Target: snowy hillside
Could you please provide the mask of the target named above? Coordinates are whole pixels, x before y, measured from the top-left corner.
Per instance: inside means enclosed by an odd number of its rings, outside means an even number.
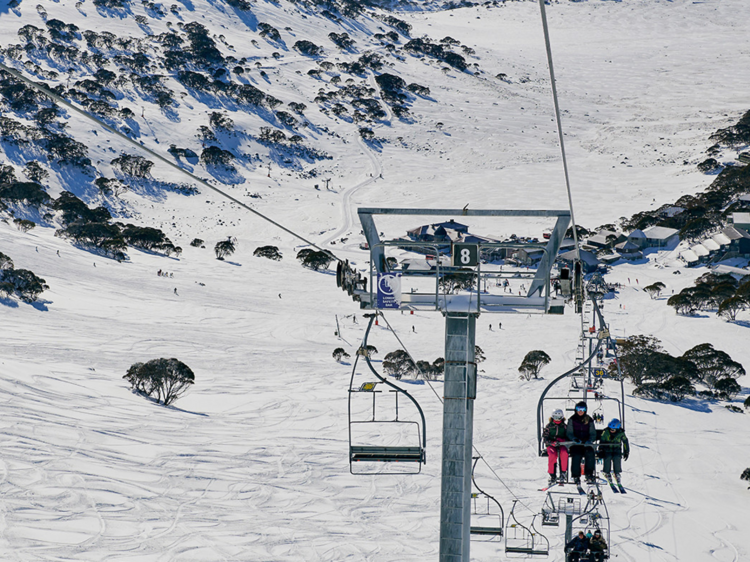
[[[66,108],[59,109],[0,72],[0,184],[29,183],[37,160],[43,199],[71,192],[93,209],[102,206],[114,222],[161,229],[168,241],[148,250],[126,243],[118,255],[54,233],[66,227],[65,210],[7,201],[0,225],[0,251],[50,286],[31,304],[12,296],[1,299],[0,384],[3,412],[0,464],[0,558],[11,560],[174,561],[435,560],[438,554],[440,483],[441,382],[408,384],[427,414],[427,464],[420,476],[351,476],[347,462],[347,394],[351,366],[331,359],[336,346],[353,355],[365,335],[362,311],[335,287],[333,274],[303,269],[295,258],[303,243],[158,161],[142,173],[119,160],[123,154],[155,159]],[[396,13],[366,6],[360,14],[303,2],[181,0],[175,4],[108,0],[15,2],[0,1],[0,61],[96,114],[107,124],[363,270],[368,259],[355,209],[364,206],[567,209],[537,2],[497,2],[446,10],[446,2],[398,2]],[[593,228],[704,190],[716,177],[698,172],[715,130],[732,125],[750,108],[748,100],[750,31],[743,0],[591,0],[550,4],[548,13],[578,223]],[[750,557],[747,486],[738,477],[750,464],[747,414],[730,412],[723,402],[694,399],[670,404],[627,396],[626,425],[634,450],[624,469],[625,496],[606,495],[614,559],[634,561],[738,561]],[[480,464],[477,479],[507,510],[517,498],[519,519],[527,524],[543,503],[546,460],[536,456],[535,416],[537,399],[549,380],[574,366],[580,321],[569,307],[564,316],[481,315],[476,342],[485,351],[475,415],[475,445],[501,480]],[[661,252],[635,264],[616,264],[605,280],[624,285],[603,310],[615,336],[654,335],[674,356],[707,341],[750,369],[747,310],[728,323],[712,311],[679,317],[665,301],[707,271],[684,268],[674,252]],[[195,385],[169,408],[132,393],[123,377],[132,364],[160,357],[177,357],[195,372]],[[386,315],[412,355],[430,361],[443,355],[443,320],[438,314]],[[517,367],[531,349],[544,349],[552,359],[539,380],[519,381]],[[482,235],[540,236],[543,223],[483,223]],[[380,359],[400,345],[382,324],[370,336]],[[500,543],[472,543],[474,560],[506,559]],[[219,262],[212,247],[229,236],[237,238],[236,253]],[[549,560],[562,561],[562,529],[544,530],[553,545]],[[280,262],[252,256],[263,245],[276,245],[284,256]],[[395,238],[417,224],[393,221],[385,230]],[[667,286],[653,301],[641,288],[659,280]],[[727,165],[738,150],[724,147],[714,158]],[[23,233],[12,220],[34,220],[36,227]],[[746,376],[735,405],[748,397]],[[369,378],[359,363],[356,378]]]

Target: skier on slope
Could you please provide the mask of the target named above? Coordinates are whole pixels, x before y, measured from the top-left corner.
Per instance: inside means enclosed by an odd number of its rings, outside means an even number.
[[[569,553],[568,562],[579,562],[586,552],[589,547],[589,539],[585,536],[584,531],[580,531],[577,536],[572,538],[565,546],[566,553]]]
[[[585,458],[585,476],[587,484],[594,483],[595,456],[593,443],[596,439],[596,431],[593,419],[587,413],[587,404],[583,401],[576,403],[575,412],[569,419],[567,423],[567,439],[576,443],[570,447],[570,461],[572,466],[571,471],[575,483],[580,485],[581,459]]]
[[[624,430],[621,426],[619,419],[614,418],[610,422],[602,434],[600,441],[600,455],[603,460],[603,472],[608,481],[611,479],[611,470],[614,468],[615,478],[619,485],[621,482],[620,475],[622,471],[621,461],[628,459],[630,450],[629,446],[629,442]]]
[[[589,562],[603,562],[608,546],[599,529],[597,529],[589,540]]]
[[[555,409],[548,423],[543,430],[543,440],[546,446],[548,458],[549,485],[553,485],[556,481],[556,472],[558,455],[560,462],[560,473],[559,482],[563,484],[567,479],[568,453],[567,447],[559,443],[567,441],[567,429],[563,411],[560,409]]]

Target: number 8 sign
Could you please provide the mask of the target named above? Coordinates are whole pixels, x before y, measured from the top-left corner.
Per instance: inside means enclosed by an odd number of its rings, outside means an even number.
[[[453,265],[456,267],[474,267],[478,265],[478,244],[471,244],[457,243],[453,245]]]

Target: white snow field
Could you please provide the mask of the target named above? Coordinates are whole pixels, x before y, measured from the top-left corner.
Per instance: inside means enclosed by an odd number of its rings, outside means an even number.
[[[0,251],[46,280],[49,288],[33,306],[14,299],[0,299],[0,401],[0,559],[24,561],[418,561],[438,559],[442,384],[406,383],[427,415],[427,465],[415,476],[352,476],[347,463],[347,399],[351,365],[335,363],[330,354],[337,346],[354,355],[367,325],[358,306],[336,287],[333,274],[304,270],[294,258],[300,242],[206,189],[193,196],[154,190],[132,190],[106,202],[92,188],[90,179],[50,164],[49,195],[69,188],[91,204],[107,203],[120,220],[161,228],[184,250],[178,259],[128,248],[129,260],[119,263],[54,236],[55,225],[43,223],[23,234],[9,220],[0,224]],[[151,20],[145,30],[132,20],[146,9],[136,2],[122,18],[99,11],[89,2],[39,0],[47,14],[86,29],[141,36],[167,31],[166,21],[198,21],[226,39],[220,49],[261,62],[265,74],[246,78],[282,100],[307,102],[305,141],[333,158],[287,169],[246,138],[224,141],[259,158],[242,161],[222,188],[364,270],[357,206],[531,209],[567,209],[537,2],[513,2],[443,11],[413,9],[396,14],[413,25],[412,36],[451,37],[475,49],[480,75],[441,70],[445,65],[407,55],[389,71],[430,88],[430,96],[412,102],[413,124],[389,117],[372,126],[382,145],[361,142],[355,124],[323,113],[311,101],[327,80],[305,76],[314,63],[290,48],[301,37],[335,50],[326,35],[343,28],[296,3],[259,1],[243,14],[220,2],[181,1],[180,15]],[[591,228],[705,189],[713,178],[697,172],[715,130],[735,123],[750,107],[750,27],[745,0],[594,0],[550,4],[548,14],[578,223]],[[725,409],[725,403],[690,399],[676,405],[628,397],[625,423],[633,450],[622,477],[629,494],[603,492],[611,519],[611,559],[635,562],[737,562],[750,559],[749,490],[739,476],[750,465],[748,417]],[[474,444],[501,480],[480,464],[476,480],[509,511],[516,498],[518,519],[528,525],[543,503],[547,461],[536,456],[536,403],[547,382],[573,366],[581,322],[569,306],[564,316],[481,315],[477,322],[477,343],[485,352],[475,408]],[[709,311],[696,317],[678,317],[665,301],[707,271],[683,268],[674,253],[651,254],[641,263],[616,265],[605,280],[624,285],[603,311],[615,335],[654,334],[673,355],[707,341],[750,369],[749,311],[730,324]],[[131,92],[122,102],[135,110],[136,140],[166,156],[169,143],[201,149],[194,132],[217,107],[188,91],[170,115]],[[132,364],[160,357],[177,357],[195,371],[195,386],[169,408],[132,393],[123,376]],[[443,354],[443,319],[438,313],[385,314],[414,357],[431,361]],[[108,162],[130,146],[68,112],[70,135],[89,146],[89,155],[102,175],[112,175]],[[19,27],[44,24],[32,0],[13,7],[0,2],[0,44],[15,44]],[[517,367],[531,349],[544,349],[552,359],[539,380],[519,381]],[[482,235],[540,235],[542,223],[481,223]],[[379,46],[366,43],[383,23],[367,16],[345,28],[358,42],[356,55]],[[246,40],[261,20],[281,30],[284,46]],[[472,543],[473,560],[506,560],[501,542]],[[380,358],[400,346],[382,323],[370,335]],[[257,113],[228,108],[238,130],[257,131],[264,121]],[[238,237],[237,252],[224,261],[215,260],[212,245],[228,236]],[[0,161],[20,171],[29,154],[3,143]],[[549,561],[564,561],[562,528],[542,530],[552,543]],[[253,257],[254,248],[276,244],[285,257],[279,262]],[[165,182],[188,180],[158,164],[152,176]],[[668,288],[654,301],[641,288],[659,280]],[[388,235],[399,236],[419,222],[388,223]],[[748,396],[748,377],[742,377],[737,406]],[[204,178],[212,173],[200,164],[188,165]],[[188,245],[195,236],[206,240],[205,250]],[[360,362],[356,380],[371,380]],[[726,151],[718,159],[731,162],[737,153]],[[3,57],[2,62],[23,70],[24,65]]]

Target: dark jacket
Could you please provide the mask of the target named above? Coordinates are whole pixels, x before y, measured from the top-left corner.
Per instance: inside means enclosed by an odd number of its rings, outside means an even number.
[[[623,429],[619,428],[612,433],[607,427],[602,433],[600,440],[600,451],[604,454],[608,454],[617,455],[622,454],[627,457],[629,454],[629,442]]]
[[[567,440],[567,428],[564,420],[557,424],[553,421],[550,421],[545,427],[543,431],[543,441],[548,445],[553,443],[557,440]]]
[[[565,549],[566,551],[585,552],[589,547],[589,539],[585,537],[581,538],[578,536],[574,536],[573,539],[566,544]]]
[[[584,443],[593,443],[596,439],[596,431],[594,423],[591,417],[587,413],[580,417],[577,413],[570,417],[567,423],[567,440],[574,441],[578,440]]]
[[[603,552],[607,550],[607,544],[603,537],[600,537],[598,540],[594,535],[589,541],[589,550],[593,553]]]

